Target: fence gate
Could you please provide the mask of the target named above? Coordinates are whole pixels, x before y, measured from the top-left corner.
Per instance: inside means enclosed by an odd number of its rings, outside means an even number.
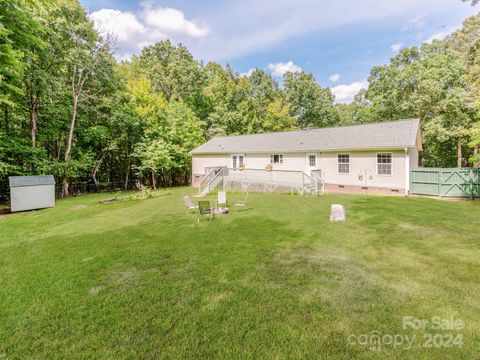
[[[430,195],[442,197],[467,197],[471,198],[480,197],[480,169],[472,168],[417,168],[411,170],[410,183],[410,189],[413,194]]]

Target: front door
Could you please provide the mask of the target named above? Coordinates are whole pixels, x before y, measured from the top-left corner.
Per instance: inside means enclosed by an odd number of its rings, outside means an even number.
[[[312,154],[307,154],[307,160],[306,158],[307,165],[307,169],[306,173],[309,175],[310,175],[312,170],[316,170],[317,168],[317,155],[314,153],[310,153]]]

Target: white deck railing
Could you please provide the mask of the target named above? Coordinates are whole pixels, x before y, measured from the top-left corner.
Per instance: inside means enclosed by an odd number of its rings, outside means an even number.
[[[208,173],[199,186],[199,192],[205,194],[216,188],[231,189],[235,189],[244,191],[279,192],[291,192],[305,194],[305,193],[316,194],[321,193],[322,188],[320,175],[314,174],[309,175],[302,171],[284,170],[248,169],[238,169],[222,167],[216,168],[209,168]]]
[[[220,167],[213,167],[211,168],[206,168],[205,171],[205,176],[200,182],[198,186],[199,190],[199,193],[207,193],[211,191],[212,183],[214,183],[219,173],[219,171]]]
[[[252,169],[246,169],[242,170],[229,168],[225,177],[227,181],[232,181],[251,182],[273,184],[299,186],[303,185],[303,172],[299,171],[278,170]]]

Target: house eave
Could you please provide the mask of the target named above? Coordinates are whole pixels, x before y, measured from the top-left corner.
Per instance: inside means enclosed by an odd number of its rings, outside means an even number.
[[[340,152],[352,152],[375,151],[380,151],[395,150],[402,151],[406,148],[416,148],[416,144],[410,144],[408,145],[402,145],[386,147],[376,147],[354,148],[332,148],[300,149],[286,149],[264,150],[250,150],[246,151],[237,149],[238,150],[227,152],[229,151],[215,152],[190,152],[191,156],[200,155],[216,155],[243,154],[262,154],[285,153],[307,153]]]

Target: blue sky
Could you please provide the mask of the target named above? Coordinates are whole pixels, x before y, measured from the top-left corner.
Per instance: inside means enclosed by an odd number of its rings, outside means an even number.
[[[185,44],[197,59],[230,64],[237,72],[247,74],[250,69],[261,68],[269,71],[280,80],[283,72],[302,70],[313,73],[320,85],[331,87],[338,102],[349,102],[359,89],[366,86],[366,79],[372,66],[385,64],[403,46],[418,45],[433,38],[442,38],[459,27],[465,18],[480,11],[480,6],[474,7],[459,0],[347,0],[338,1],[324,0],[278,0],[274,1],[252,0],[235,1],[155,0],[139,1],[81,0],[100,31],[114,34],[117,39],[116,58],[127,59],[133,54],[140,52],[142,47],[167,38]]]

